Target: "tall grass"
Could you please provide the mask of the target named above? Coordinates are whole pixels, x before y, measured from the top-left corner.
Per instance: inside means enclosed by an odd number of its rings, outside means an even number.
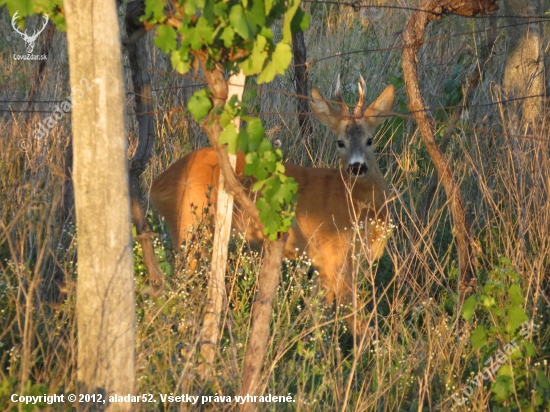
[[[499,40],[467,115],[456,129],[447,153],[460,184],[475,237],[478,255],[477,284],[469,293],[480,293],[482,285],[512,285],[513,272],[518,275],[527,317],[540,328],[528,338],[536,350],[510,362],[517,391],[503,400],[496,399],[497,376],[476,387],[461,407],[454,399],[482,368],[484,360],[514,336],[501,332],[480,349],[472,349],[471,332],[480,324],[503,330],[498,320],[479,308],[472,322],[465,321],[458,312],[457,257],[445,195],[439,187],[425,221],[417,216],[433,169],[410,116],[404,114],[381,128],[377,141],[380,164],[394,192],[393,218],[397,226],[380,262],[366,262],[359,244],[354,267],[358,290],[368,303],[362,312],[371,325],[370,337],[354,343],[343,319],[346,312],[327,309],[316,291],[316,276],[306,255],[286,263],[272,318],[272,337],[262,379],[263,391],[277,396],[291,394],[295,403],[261,403],[260,410],[347,410],[351,411],[474,410],[502,407],[520,411],[518,405],[539,395],[545,401],[531,410],[548,410],[549,390],[539,387],[538,373],[548,376],[550,265],[550,154],[546,112],[534,133],[517,129],[513,113],[500,105],[484,105],[502,100],[499,84],[504,62],[503,39]],[[34,104],[29,109],[43,109],[46,113],[1,112],[0,174],[0,403],[7,411],[14,408],[9,394],[67,393],[76,389],[76,349],[75,298],[77,233],[73,213],[64,199],[66,155],[71,126],[68,117],[59,122],[47,138],[24,153],[18,146],[53,107]],[[228,299],[223,318],[223,333],[212,379],[206,384],[195,379],[198,334],[206,291],[207,260],[194,274],[186,271],[186,248],[176,249],[166,236],[167,227],[154,210],[148,212],[158,237],[154,245],[167,278],[162,296],[154,299],[147,295],[146,276],[137,242],[135,249],[137,312],[137,392],[155,394],[157,405],[135,404],[135,410],[230,410],[237,405],[213,402],[206,405],[161,404],[158,394],[231,395],[238,393],[261,257],[236,234],[233,238],[227,280]],[[345,98],[352,103],[357,95],[355,86],[361,73],[367,81],[367,101],[376,96],[391,79],[400,86],[400,56],[398,31],[411,11],[385,10],[356,13],[349,8],[330,5],[306,4],[313,17],[307,37],[310,82],[328,98],[338,72],[342,74]],[[173,74],[167,59],[154,49],[151,42],[152,76],[156,102],[157,152],[142,178],[145,192],[154,177],[187,152],[207,144],[205,136],[184,111],[194,80]],[[310,137],[299,136],[291,72],[260,88],[251,80],[247,97],[250,109],[259,113],[272,140],[280,140],[288,162],[315,167],[337,167],[335,146],[328,131],[317,122]],[[440,39],[423,46],[418,59],[423,95],[434,116],[447,100],[442,84],[456,72],[461,84],[476,66],[476,46],[485,40],[483,34],[455,36],[483,26],[483,22],[448,17],[430,27],[430,37]],[[12,31],[8,24],[0,27],[2,82],[0,89],[3,110],[28,108],[6,100],[24,100],[36,68],[32,63],[12,61],[10,55],[23,47],[16,37],[6,40]],[[56,101],[65,99],[69,89],[65,37],[58,32],[36,100]],[[131,92],[128,96],[129,156],[134,151],[136,134]],[[407,112],[404,88],[399,87],[395,111]],[[506,310],[508,302],[504,297],[496,303]],[[3,22],[8,20],[6,10],[1,11]],[[437,133],[450,126],[442,122]],[[390,48],[372,53],[364,50]]]

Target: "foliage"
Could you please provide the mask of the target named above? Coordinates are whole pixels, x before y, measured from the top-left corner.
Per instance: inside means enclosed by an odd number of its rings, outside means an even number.
[[[274,240],[278,232],[286,232],[292,224],[294,215],[294,206],[297,196],[297,184],[293,178],[289,178],[284,175],[285,170],[282,160],[282,153],[280,149],[273,149],[269,140],[265,138],[265,132],[260,120],[246,116],[243,109],[239,117],[248,123],[238,134],[229,114],[225,116],[237,103],[235,95],[226,106],[220,120],[221,126],[225,127],[220,137],[219,143],[228,145],[228,152],[235,154],[238,150],[246,154],[246,162],[245,173],[249,176],[253,176],[256,180],[251,189],[261,192],[263,196],[256,201],[256,206],[260,212],[260,219],[265,226],[264,233]]]
[[[147,0],[145,14],[142,19],[149,24],[154,24],[158,27],[155,43],[164,53],[170,54],[172,63],[175,69],[182,74],[189,71],[198,55],[206,55],[205,70],[213,70],[216,64],[222,64],[224,68],[234,72],[243,71],[246,76],[258,75],[257,83],[270,82],[278,74],[283,74],[292,57],[290,44],[293,33],[307,29],[309,17],[299,6],[299,0],[288,1],[278,0],[192,0],[173,2],[169,9],[164,0]],[[276,43],[274,34],[271,28],[274,22],[284,17],[281,42]]]
[[[26,18],[35,14],[47,14],[49,18],[56,26],[59,30],[66,31],[66,24],[64,15],[62,11],[63,7],[63,0],[0,0],[0,7],[5,5],[12,16],[18,11],[18,18],[21,19],[18,23],[22,28]]]
[[[534,333],[539,326],[528,319],[523,306],[525,302],[520,285],[520,278],[513,268],[509,259],[501,258],[498,266],[491,271],[480,292],[474,294],[465,301],[461,311],[465,320],[472,321],[477,310],[480,318],[477,327],[472,331],[470,339],[473,348],[481,352],[481,364],[485,365],[482,376],[486,381],[492,373],[495,377],[495,381],[490,384],[495,406],[494,411],[502,411],[548,410],[550,406],[550,381],[546,376],[544,370],[534,365],[532,359],[538,356],[537,351],[533,343]]]
[[[199,0],[181,1],[168,8],[163,0],[147,0],[145,14],[141,20],[157,26],[155,44],[165,53],[170,54],[173,67],[182,74],[201,62],[205,71],[217,71],[220,65],[231,72],[242,71],[246,76],[257,75],[257,83],[269,82],[278,74],[282,74],[289,65],[292,55],[290,45],[293,33],[304,30],[309,25],[309,17],[299,6],[299,0],[286,2],[281,0],[235,0],[229,1]],[[227,144],[228,152],[234,154],[239,150],[246,155],[245,175],[254,177],[253,191],[261,192],[262,196],[256,202],[260,218],[264,226],[264,234],[274,241],[279,232],[287,232],[292,224],[294,216],[294,206],[297,196],[297,185],[294,179],[285,177],[281,151],[272,147],[259,120],[247,116],[245,107],[234,96],[221,108],[215,106],[211,91],[204,89],[195,93],[188,102],[188,110],[196,120],[205,123],[219,122],[223,130],[219,136],[219,144]],[[282,39],[277,44],[271,27],[276,20],[283,17]],[[247,123],[238,133],[232,120],[239,117]]]
[[[21,410],[25,412],[32,412],[38,409],[41,410],[46,409],[51,405],[48,405],[47,401],[41,397],[48,392],[48,387],[42,384],[34,383],[30,380],[26,381],[22,391],[20,393],[17,387],[15,378],[6,378],[0,381],[0,404],[6,405],[10,404],[14,407],[10,409],[14,411],[18,410],[16,404],[11,404],[11,396],[14,394],[21,396],[31,396],[35,399],[41,399],[35,403],[30,402],[21,404]]]

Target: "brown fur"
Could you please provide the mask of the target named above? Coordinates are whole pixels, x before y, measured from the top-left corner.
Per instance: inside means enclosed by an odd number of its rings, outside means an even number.
[[[372,261],[381,256],[386,240],[386,230],[384,226],[388,220],[387,203],[389,196],[388,187],[377,165],[371,145],[367,144],[368,139],[372,139],[375,127],[385,118],[374,117],[390,110],[393,102],[393,89],[391,85],[366,111],[363,117],[357,118],[342,117],[338,112],[325,102],[316,89],[312,90],[312,109],[321,122],[330,127],[338,140],[343,141],[346,147],[338,150],[341,161],[344,166],[352,159],[363,158],[368,169],[364,175],[352,176],[346,169],[310,168],[285,163],[286,175],[294,178],[298,183],[298,200],[296,208],[296,222],[290,230],[284,256],[292,260],[299,253],[305,252],[318,270],[322,287],[326,290],[325,298],[326,302],[352,303],[354,287],[351,270],[351,255],[354,249],[354,228],[362,221],[365,228],[363,232],[369,251],[368,259]],[[219,177],[219,168],[216,152],[210,148],[204,148],[189,154],[176,162],[154,180],[151,190],[151,200],[167,221],[175,246],[191,239],[193,232],[188,229],[198,226],[199,220],[204,218],[203,211],[210,204],[209,213],[213,215],[217,197],[217,184]],[[263,234],[259,231],[247,230],[247,218],[240,213],[237,203],[233,218],[233,228],[245,234],[247,239],[262,242]],[[249,190],[250,185],[244,175],[245,156],[238,152],[236,174]],[[380,218],[380,225],[372,224],[371,219],[376,222]],[[354,323],[354,317],[350,317],[350,323]]]

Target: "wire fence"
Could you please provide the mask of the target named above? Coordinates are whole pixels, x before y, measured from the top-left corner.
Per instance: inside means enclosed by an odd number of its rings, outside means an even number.
[[[364,4],[360,1],[346,2],[311,0],[302,0],[303,3],[352,8],[354,12],[370,9],[385,9],[400,10],[406,12],[422,12],[441,15],[432,11],[418,8],[395,5],[370,5]],[[304,66],[309,70],[318,63],[328,60],[358,54],[380,53],[401,50],[407,47],[404,43],[388,47],[354,50],[343,52],[338,52],[300,64],[291,65],[289,69]],[[448,106],[426,107],[423,111],[431,113],[437,110],[446,110],[450,111],[462,108],[471,109],[505,105],[537,98],[547,98],[546,94],[537,94],[527,96],[508,98],[487,103],[469,104],[459,104]],[[550,21],[550,15],[501,15],[493,14],[468,17],[478,19],[521,19],[526,21],[495,26],[493,30],[499,31],[514,27],[533,24],[541,24]],[[173,76],[184,77],[197,83],[189,85],[180,85],[151,89],[156,93],[198,88],[206,86],[205,79],[187,74],[181,75],[174,72],[157,70],[149,70],[150,73],[160,74],[164,76]],[[480,29],[457,33],[425,39],[420,44],[425,45],[467,36],[473,36],[486,33],[490,28],[486,27]],[[66,100],[30,100],[4,99],[0,101],[0,105],[24,105],[31,106],[60,104]],[[282,90],[273,89],[265,86],[246,85],[247,89],[255,89],[264,93],[277,94],[298,99],[310,99],[310,97]],[[11,107],[7,108],[0,108],[0,113],[21,114],[43,114],[52,113],[52,110],[29,108],[22,108],[18,109]],[[527,135],[516,136],[510,134],[477,128],[471,128],[461,125],[462,129],[474,132],[493,135],[504,135],[514,137],[549,141],[548,139]],[[269,112],[265,111],[257,114],[262,117],[277,116],[299,116],[299,111]],[[391,114],[406,119],[412,119],[414,112],[409,111]],[[66,64],[61,68],[42,72],[43,77],[44,75],[69,69]],[[0,90],[9,88],[14,82],[0,84]],[[444,126],[449,124],[432,119],[433,123]],[[126,92],[127,99],[133,98],[134,92]],[[185,110],[185,107],[174,107],[173,111]],[[158,111],[146,114],[159,115]],[[136,115],[136,113],[129,112],[128,114]]]
[[[302,3],[319,4],[334,5],[338,6],[351,7],[355,12],[359,12],[363,9],[387,9],[408,11],[417,12],[422,12],[438,16],[449,15],[445,13],[438,13],[431,10],[427,10],[413,7],[409,7],[397,5],[371,5],[365,4],[361,1],[347,2],[312,0],[302,0]],[[492,18],[496,19],[501,18],[513,18],[522,19],[543,18],[550,21],[550,15],[506,15],[486,14],[488,15],[470,16],[466,18],[483,19],[488,19]]]

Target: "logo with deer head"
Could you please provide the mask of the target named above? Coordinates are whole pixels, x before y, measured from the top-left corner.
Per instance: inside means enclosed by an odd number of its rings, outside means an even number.
[[[23,33],[18,29],[16,21],[18,20],[18,11],[12,16],[12,26],[16,33],[18,33],[26,43],[26,50],[28,54],[32,53],[34,49],[36,41],[38,37],[44,30],[49,20],[48,14],[44,14],[44,22],[42,27],[39,31],[35,30],[32,35],[27,34],[27,29]]]

